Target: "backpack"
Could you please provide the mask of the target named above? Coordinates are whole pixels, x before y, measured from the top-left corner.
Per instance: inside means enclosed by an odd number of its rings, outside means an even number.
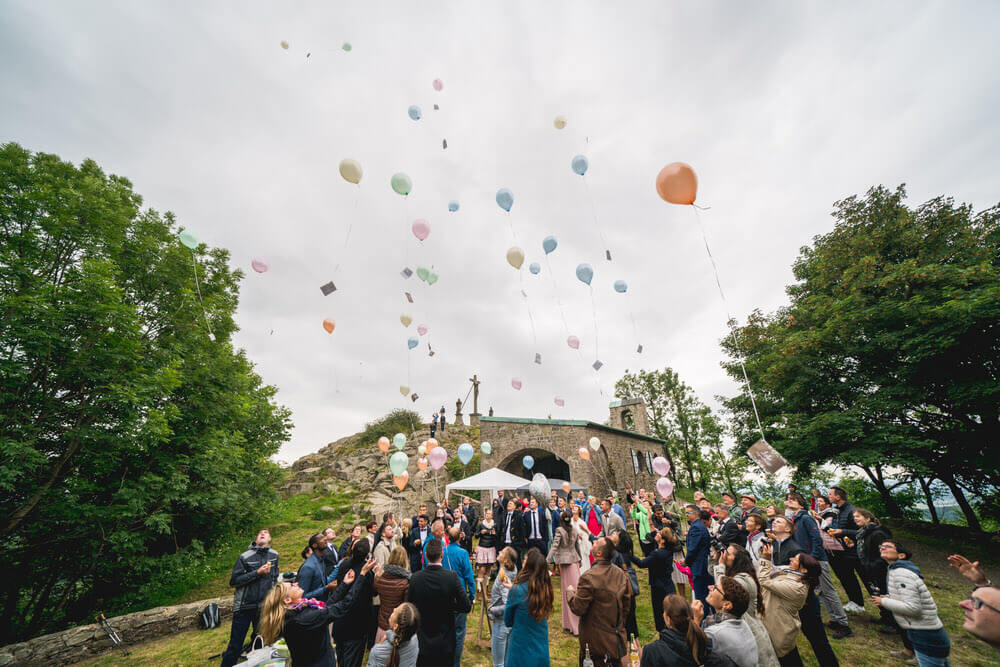
[[[220,624],[220,615],[218,605],[215,603],[210,603],[204,607],[200,613],[200,620],[202,629],[210,629],[218,627]]]

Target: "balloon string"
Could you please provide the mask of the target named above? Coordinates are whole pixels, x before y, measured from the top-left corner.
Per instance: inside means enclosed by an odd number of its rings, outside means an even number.
[[[353,218],[357,216],[360,194],[360,185],[358,184],[355,198],[353,214],[349,221],[347,230],[341,253],[344,256],[346,256],[346,252],[353,225]],[[333,272],[335,276],[339,273],[340,261],[338,261],[334,268]]]
[[[569,336],[569,330],[565,314],[564,309],[558,289],[555,277],[548,259],[548,255],[546,252],[545,257],[546,266],[552,282],[563,325],[565,333]]]
[[[694,207],[695,217],[703,238],[704,245],[710,261],[727,320],[727,325],[730,330],[730,334],[737,353],[737,358],[744,378],[745,386],[749,395],[758,430],[762,440],[766,442],[755,398],[743,360],[744,355],[736,336],[734,322],[728,309],[728,304],[722,287],[716,262],[710,248],[705,228],[698,213],[699,207]]]
[[[524,298],[527,310],[533,337],[533,343],[537,348],[537,339],[535,327],[530,306],[530,302],[526,292],[523,287],[523,269],[519,269],[519,281],[521,289],[521,293]]]
[[[193,264],[197,296],[201,307],[204,320],[209,333],[210,339],[214,341],[214,333],[212,330],[204,305],[200,289],[198,274],[198,266],[197,259],[193,250],[191,252]]]
[[[582,178],[590,205],[594,224],[597,229],[599,236],[608,256],[608,260],[611,261],[610,249],[599,224],[596,212],[596,208],[585,175]]]
[[[633,299],[630,292],[627,295],[630,317],[633,327],[634,335],[636,340],[636,344],[639,345],[640,343],[640,337],[638,331],[638,329],[634,315],[634,308],[632,303]]]
[[[596,307],[592,285],[589,286],[592,305],[592,309],[594,322],[595,340],[595,360],[599,360],[599,337],[597,324]]]

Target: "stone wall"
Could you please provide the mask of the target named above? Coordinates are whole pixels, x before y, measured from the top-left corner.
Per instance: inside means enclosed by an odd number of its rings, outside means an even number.
[[[74,663],[111,651],[118,651],[99,624],[90,624],[35,638],[21,643],[0,647],[0,666],[20,664],[27,665],[54,665]],[[108,619],[128,647],[163,636],[171,635],[200,627],[200,612],[208,604],[214,602],[219,606],[220,620],[232,616],[233,600],[231,596],[216,598],[167,607],[160,607]]]

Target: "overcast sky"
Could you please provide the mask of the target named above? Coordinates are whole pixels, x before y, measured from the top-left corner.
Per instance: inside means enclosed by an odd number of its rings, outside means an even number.
[[[687,161],[700,175],[698,201],[733,316],[781,307],[798,249],[832,228],[832,202],[876,185],[907,183],[912,204],[945,193],[980,209],[996,203],[1000,156],[1000,51],[995,47],[1000,5],[994,2],[513,2],[64,2],[0,0],[0,139],[77,162],[87,157],[130,179],[149,207],[176,212],[179,222],[208,244],[227,248],[244,273],[236,339],[293,414],[295,429],[279,458],[292,461],[400,406],[428,416],[444,402],[450,419],[474,372],[482,379],[480,408],[504,416],[606,419],[615,381],[625,369],[674,367],[708,404],[739,389],[719,368],[726,317],[691,207],[668,206],[655,195],[655,174],[670,161]],[[359,188],[337,174],[341,158],[357,158],[365,172]],[[412,176],[413,192],[406,200],[390,190],[390,176],[399,170]],[[433,287],[399,273],[431,264],[441,277]],[[429,220],[432,234],[421,246],[409,230],[416,217]],[[593,295],[573,274],[581,261],[594,266]],[[514,244],[527,253],[520,276],[504,259]],[[509,218],[493,201],[502,186],[516,196]],[[591,161],[585,184],[569,167],[578,152]],[[546,266],[540,241],[551,233],[560,243]],[[430,329],[409,354],[406,342],[421,322]],[[249,269],[255,255],[271,262],[265,275]],[[579,354],[565,344],[568,331],[582,340]],[[331,279],[339,290],[324,298],[318,287]],[[399,394],[400,384],[421,396],[415,403]],[[337,321],[333,336],[320,326],[327,316]],[[628,294],[614,293],[614,280],[627,280]],[[415,103],[424,113],[416,123],[406,113]],[[552,127],[557,114],[569,121],[564,131]],[[533,260],[543,265],[538,277],[527,272]],[[398,319],[404,311],[414,316],[408,329]],[[602,233],[614,257],[605,261]]]

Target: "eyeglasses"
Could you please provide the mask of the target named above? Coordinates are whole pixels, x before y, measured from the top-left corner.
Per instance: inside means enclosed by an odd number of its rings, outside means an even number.
[[[1000,609],[992,606],[986,603],[982,600],[976,597],[970,595],[969,599],[974,609],[977,610],[981,609],[982,607],[986,607],[991,610],[999,614],[1000,614]]]

